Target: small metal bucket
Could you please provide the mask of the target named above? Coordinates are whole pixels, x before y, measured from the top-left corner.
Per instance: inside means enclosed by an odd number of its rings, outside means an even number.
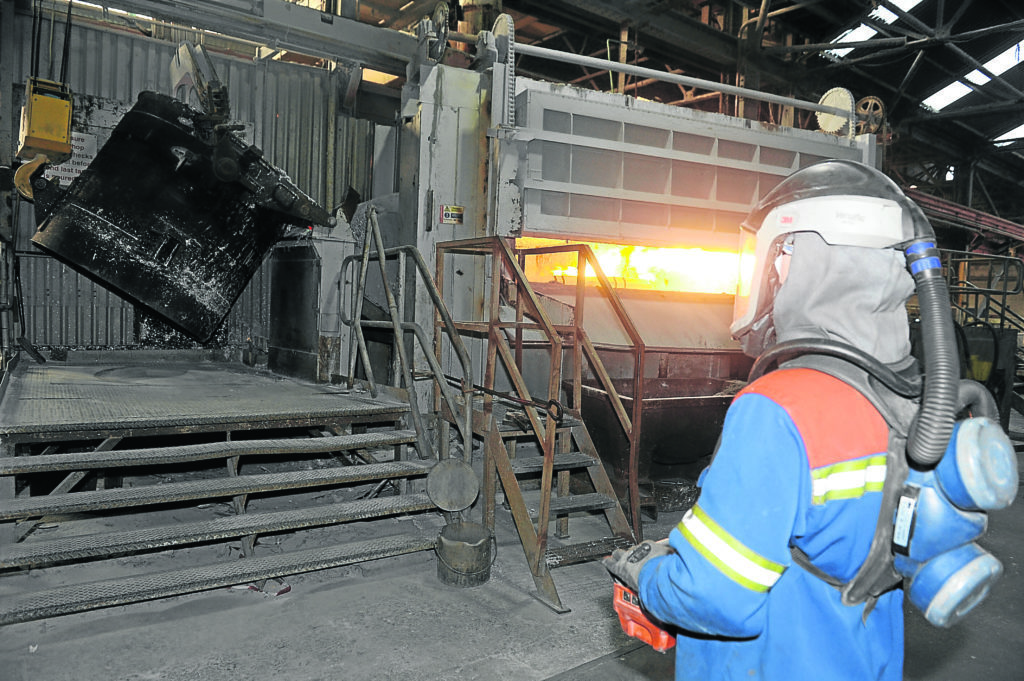
[[[438,579],[444,583],[459,587],[470,587],[482,585],[489,580],[491,567],[496,557],[496,547],[492,533],[480,524],[472,522],[454,522],[443,527],[438,537],[436,547]]]

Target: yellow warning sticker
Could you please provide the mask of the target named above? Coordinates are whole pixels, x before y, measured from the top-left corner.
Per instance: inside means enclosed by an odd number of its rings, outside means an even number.
[[[464,214],[465,209],[463,206],[449,205],[441,205],[440,210],[440,222],[443,224],[463,224]]]

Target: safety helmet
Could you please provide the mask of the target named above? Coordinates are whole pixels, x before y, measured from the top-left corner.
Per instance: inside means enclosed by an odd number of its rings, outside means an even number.
[[[817,163],[800,170],[785,179],[763,198],[741,225],[739,286],[735,297],[733,322],[729,331],[738,339],[770,314],[778,279],[772,270],[776,258],[783,253],[786,237],[797,232],[815,232],[829,245],[893,248],[912,240],[915,234],[915,223],[925,219],[919,208],[905,196],[898,186],[882,173],[868,166],[851,161],[831,160]]]
[[[800,232],[815,232],[829,245],[902,249],[915,286],[921,313],[921,334],[924,357],[924,380],[920,406],[908,438],[908,455],[919,465],[933,465],[941,459],[952,431],[959,389],[958,361],[948,293],[935,240],[935,232],[920,208],[880,171],[854,161],[828,160],[803,168],[785,179],[762,199],[742,225],[741,271],[731,332],[747,346],[754,336],[771,337],[773,299],[781,280],[773,266],[788,236]],[[803,344],[808,352],[818,351],[809,344]]]

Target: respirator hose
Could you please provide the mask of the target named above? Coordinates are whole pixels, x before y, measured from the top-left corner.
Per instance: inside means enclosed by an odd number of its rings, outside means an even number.
[[[907,450],[911,460],[920,465],[929,466],[938,462],[944,454],[953,429],[959,390],[959,371],[948,290],[942,275],[938,251],[933,241],[919,240],[906,249],[907,265],[915,281],[921,314],[921,330],[924,353],[925,375],[922,405],[909,433]]]

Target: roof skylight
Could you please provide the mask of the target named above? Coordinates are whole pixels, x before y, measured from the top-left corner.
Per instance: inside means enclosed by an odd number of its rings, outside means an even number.
[[[924,105],[938,112],[974,90],[960,81],[954,81],[923,101]],[[1021,62],[1021,54],[1024,41],[1021,41],[1005,50],[1001,53],[984,64],[986,70],[997,76],[1009,70]],[[980,87],[991,80],[988,76],[976,69],[965,75],[962,79]]]
[[[837,44],[859,42],[869,40],[877,34],[877,30],[865,24],[861,23],[856,27],[845,32],[830,42]],[[899,18],[897,14],[879,5],[867,15],[871,18],[886,25],[891,24]],[[893,0],[892,4],[904,11],[909,11],[924,0]],[[837,59],[846,56],[855,48],[839,48],[825,53],[826,55]]]
[[[998,142],[1006,142],[1024,137],[1024,123],[998,137],[993,141]]]

